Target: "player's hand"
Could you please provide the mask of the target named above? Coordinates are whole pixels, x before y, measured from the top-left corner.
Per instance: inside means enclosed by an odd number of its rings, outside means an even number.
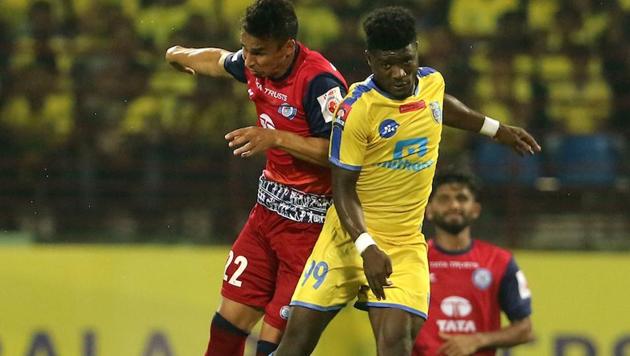
[[[393,285],[389,278],[392,273],[392,264],[389,256],[375,245],[371,245],[364,250],[366,251],[362,252],[364,272],[367,278],[368,282],[370,288],[377,298],[379,300],[386,300],[384,288],[385,287]]]
[[[481,348],[482,342],[480,334],[458,334],[454,335],[452,334],[440,333],[439,336],[445,341],[438,350],[438,355],[455,356],[461,356],[472,355]]]
[[[531,135],[527,131],[520,127],[501,124],[494,138],[494,139],[503,144],[511,147],[521,156],[534,154],[541,151],[541,147]]]
[[[263,128],[254,126],[250,126],[232,131],[225,135],[225,139],[229,142],[228,146],[234,149],[233,154],[244,158],[249,157],[260,152],[263,152],[270,148],[275,147],[277,141],[276,134],[276,130]]]

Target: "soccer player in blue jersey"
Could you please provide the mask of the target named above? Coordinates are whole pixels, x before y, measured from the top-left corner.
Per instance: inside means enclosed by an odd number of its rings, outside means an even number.
[[[307,262],[291,302],[292,309],[285,334],[275,354],[285,356],[309,355],[315,347],[323,330],[341,308],[357,297],[356,307],[368,311],[379,355],[410,355],[416,336],[428,314],[429,278],[427,259],[427,245],[421,232],[421,226],[437,161],[442,124],[483,133],[511,146],[521,153],[540,151],[535,140],[522,129],[506,126],[471,110],[452,97],[444,95],[444,81],[440,73],[431,68],[418,66],[415,21],[408,11],[398,6],[375,10],[365,20],[364,27],[367,37],[367,59],[373,74],[363,82],[353,84],[337,110],[333,124],[329,156],[332,167],[334,205],[328,211],[323,229]]]

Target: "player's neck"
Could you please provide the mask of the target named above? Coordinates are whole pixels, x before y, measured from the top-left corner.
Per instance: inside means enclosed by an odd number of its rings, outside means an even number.
[[[470,228],[466,228],[457,234],[452,234],[446,231],[436,228],[435,243],[442,249],[446,251],[452,252],[463,251],[469,248],[472,241],[470,233]]]

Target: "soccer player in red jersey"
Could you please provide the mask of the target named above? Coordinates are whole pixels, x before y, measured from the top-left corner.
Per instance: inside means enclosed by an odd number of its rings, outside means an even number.
[[[218,48],[193,49],[174,46],[167,51],[166,60],[182,72],[215,76],[231,76],[239,81],[247,84],[249,97],[255,104],[258,116],[258,126],[241,128],[227,134],[226,138],[237,156],[248,157],[260,152],[266,152],[267,163],[259,182],[257,202],[228,256],[222,289],[222,302],[212,321],[207,356],[223,356],[242,355],[246,338],[255,324],[264,317],[256,354],[266,355],[275,349],[286,323],[289,302],[304,265],[320,232],[326,211],[331,202],[331,187],[327,153],[334,110],[348,90],[344,78],[324,57],[295,40],[298,24],[291,2],[284,0],[258,0],[248,8],[243,20],[241,37],[242,49],[234,53]]]
[[[430,314],[416,340],[413,355],[420,356],[444,355],[449,356],[472,355],[495,355],[496,348],[516,346],[532,340],[531,297],[524,274],[519,268],[510,252],[486,242],[471,238],[470,226],[480,215],[482,205],[477,201],[479,190],[473,177],[465,174],[451,172],[435,177],[432,194],[426,212],[426,218],[435,225],[436,235],[429,243],[428,257],[430,268],[431,294],[430,299]],[[511,320],[509,326],[501,327],[501,311]]]

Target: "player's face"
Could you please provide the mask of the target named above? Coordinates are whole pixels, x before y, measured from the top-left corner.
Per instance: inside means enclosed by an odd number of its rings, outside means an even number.
[[[295,41],[292,39],[279,43],[279,41],[271,38],[261,38],[255,37],[244,31],[241,34],[241,40],[245,65],[256,77],[275,78],[282,76],[288,69],[291,64],[295,48]]]
[[[439,186],[433,194],[433,196],[427,208],[427,218],[431,221],[438,227],[452,234],[457,234],[472,224],[480,215],[481,207],[470,190],[465,185],[457,183],[447,183]]]
[[[392,96],[397,99],[404,99],[412,95],[417,81],[416,74],[418,66],[417,53],[417,43],[414,42],[403,48],[398,50],[374,50],[366,52],[368,62],[374,75],[374,79],[380,88]]]

